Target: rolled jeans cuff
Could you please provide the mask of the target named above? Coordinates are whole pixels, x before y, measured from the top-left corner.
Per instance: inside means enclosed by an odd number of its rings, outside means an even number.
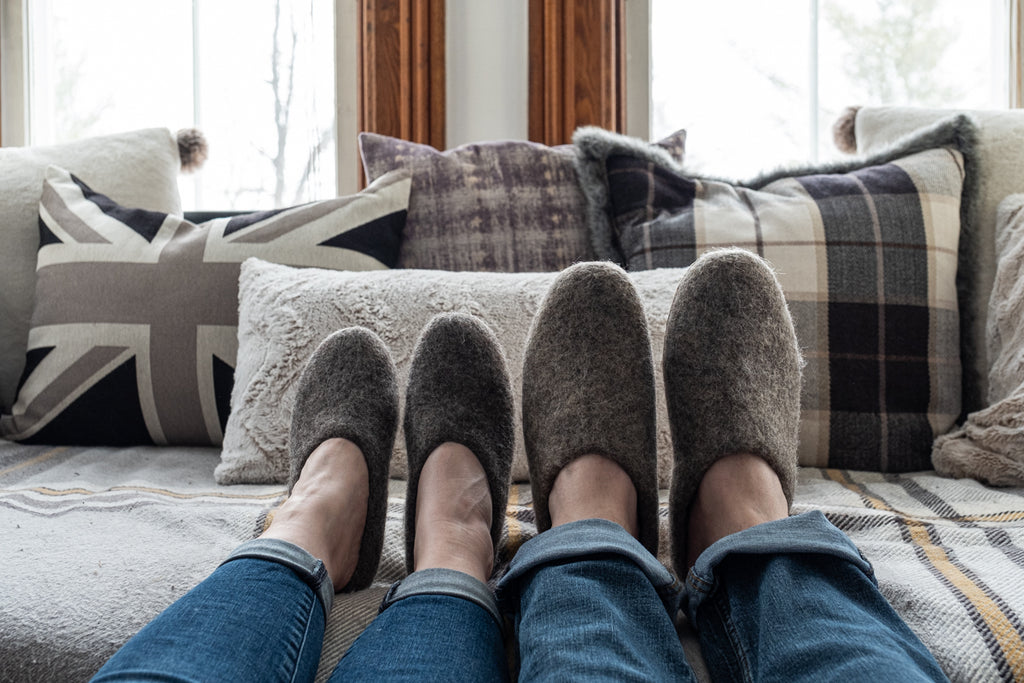
[[[503,624],[493,592],[486,585],[468,574],[456,570],[441,568],[429,568],[416,571],[392,585],[383,599],[379,611],[381,612],[400,600],[419,595],[440,595],[458,598],[473,602],[488,612],[500,628]]]
[[[837,528],[818,509],[794,516],[757,525],[726,537],[709,546],[698,558],[694,566],[689,570],[686,580],[686,599],[687,613],[692,623],[696,623],[697,608],[716,590],[715,570],[728,556],[736,554],[755,555],[775,555],[796,554],[833,556],[839,560],[849,562],[861,571],[877,586],[872,566],[847,536]]]
[[[547,565],[552,565],[604,555],[617,555],[632,561],[648,579],[670,615],[674,616],[679,609],[683,586],[641,543],[618,524],[604,519],[586,519],[554,527],[530,539],[516,553],[507,572],[498,583],[497,594],[514,593],[513,587],[530,572]]]
[[[240,559],[261,559],[282,565],[294,571],[317,595],[323,609],[326,623],[333,603],[334,586],[323,562],[300,547],[289,542],[278,539],[266,539],[258,538],[246,542],[237,547],[221,565]]]

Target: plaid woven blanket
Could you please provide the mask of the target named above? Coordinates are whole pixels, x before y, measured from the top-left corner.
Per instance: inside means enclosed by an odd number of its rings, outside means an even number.
[[[219,459],[214,449],[158,448],[107,449],[29,447],[0,442],[0,681],[85,680],[134,632],[212,571],[236,544],[259,533],[285,494],[280,486],[216,486],[212,473]],[[854,540],[874,566],[884,594],[933,653],[953,681],[1024,680],[1024,489],[991,489],[972,480],[945,479],[930,473],[895,475],[806,468],[801,470],[794,511],[820,509]],[[337,660],[374,616],[388,584],[404,574],[403,540],[404,482],[392,481],[385,551],[377,584],[363,592],[339,595],[329,621],[318,679],[325,681]],[[511,490],[504,560],[535,533],[528,485]],[[688,653],[697,653],[692,634],[679,624]],[[662,507],[663,532],[667,531],[667,504]],[[702,664],[694,654],[695,668],[702,674]]]
[[[932,652],[952,680],[1024,680],[1024,489],[991,489],[971,480],[944,479],[931,473],[898,476],[831,470],[803,470],[795,504],[797,511],[818,507],[851,538],[873,564],[883,593]]]

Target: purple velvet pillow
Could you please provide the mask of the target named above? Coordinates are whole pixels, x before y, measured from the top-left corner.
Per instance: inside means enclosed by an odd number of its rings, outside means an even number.
[[[577,261],[595,259],[587,224],[587,205],[577,177],[573,145],[551,147],[526,141],[508,141],[468,144],[443,152],[429,146],[371,133],[359,135],[360,150],[368,182],[392,170],[405,167],[413,173],[409,210],[398,267],[462,271],[532,272],[558,271]],[[683,153],[686,132],[682,130],[657,143],[679,160]]]

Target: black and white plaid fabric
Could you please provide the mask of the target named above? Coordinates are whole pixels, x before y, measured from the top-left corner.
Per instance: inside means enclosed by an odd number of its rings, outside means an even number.
[[[961,412],[960,322],[956,284],[965,166],[962,154],[952,146],[926,150],[884,163],[847,172],[783,177],[756,188],[694,177],[630,155],[609,155],[606,164],[612,225],[624,262],[629,270],[688,266],[701,254],[716,247],[741,246],[761,255],[775,267],[787,297],[806,361],[802,407],[800,464],[878,471],[906,471],[929,468],[932,439],[950,428]]]

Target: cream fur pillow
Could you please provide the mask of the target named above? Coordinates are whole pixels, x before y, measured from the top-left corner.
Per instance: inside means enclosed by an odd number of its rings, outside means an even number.
[[[521,407],[522,361],[527,333],[535,312],[556,274],[552,273],[522,274],[404,270],[380,272],[344,272],[292,268],[250,259],[242,264],[239,295],[239,347],[230,415],[225,432],[222,460],[215,472],[218,483],[286,483],[288,474],[287,442],[296,380],[305,362],[320,341],[336,329],[354,325],[365,326],[379,335],[390,349],[398,369],[398,378],[403,396],[414,345],[424,324],[438,312],[458,311],[477,315],[493,329],[507,356],[518,411]],[[667,488],[671,474],[672,450],[660,370],[666,318],[682,269],[663,269],[631,274],[645,304],[655,362],[658,403],[658,455],[659,485]],[[517,414],[517,443],[512,472],[515,481],[528,481],[528,468],[522,439],[521,424]],[[403,479],[407,471],[403,434],[399,431],[391,475]]]
[[[988,350],[991,366],[989,375],[988,404],[993,405],[1015,393],[1024,385],[1024,194],[1014,194],[1007,197],[998,207],[997,222],[1000,240],[997,247],[999,257],[993,289],[988,309],[987,324]]]
[[[960,428],[938,438],[933,446],[932,460],[936,470],[944,476],[973,478],[991,485],[1002,486],[1024,486],[1024,194],[1011,194],[999,204],[997,214],[998,246],[999,257],[988,312],[988,351],[991,364],[988,388],[988,407],[970,414]]]

